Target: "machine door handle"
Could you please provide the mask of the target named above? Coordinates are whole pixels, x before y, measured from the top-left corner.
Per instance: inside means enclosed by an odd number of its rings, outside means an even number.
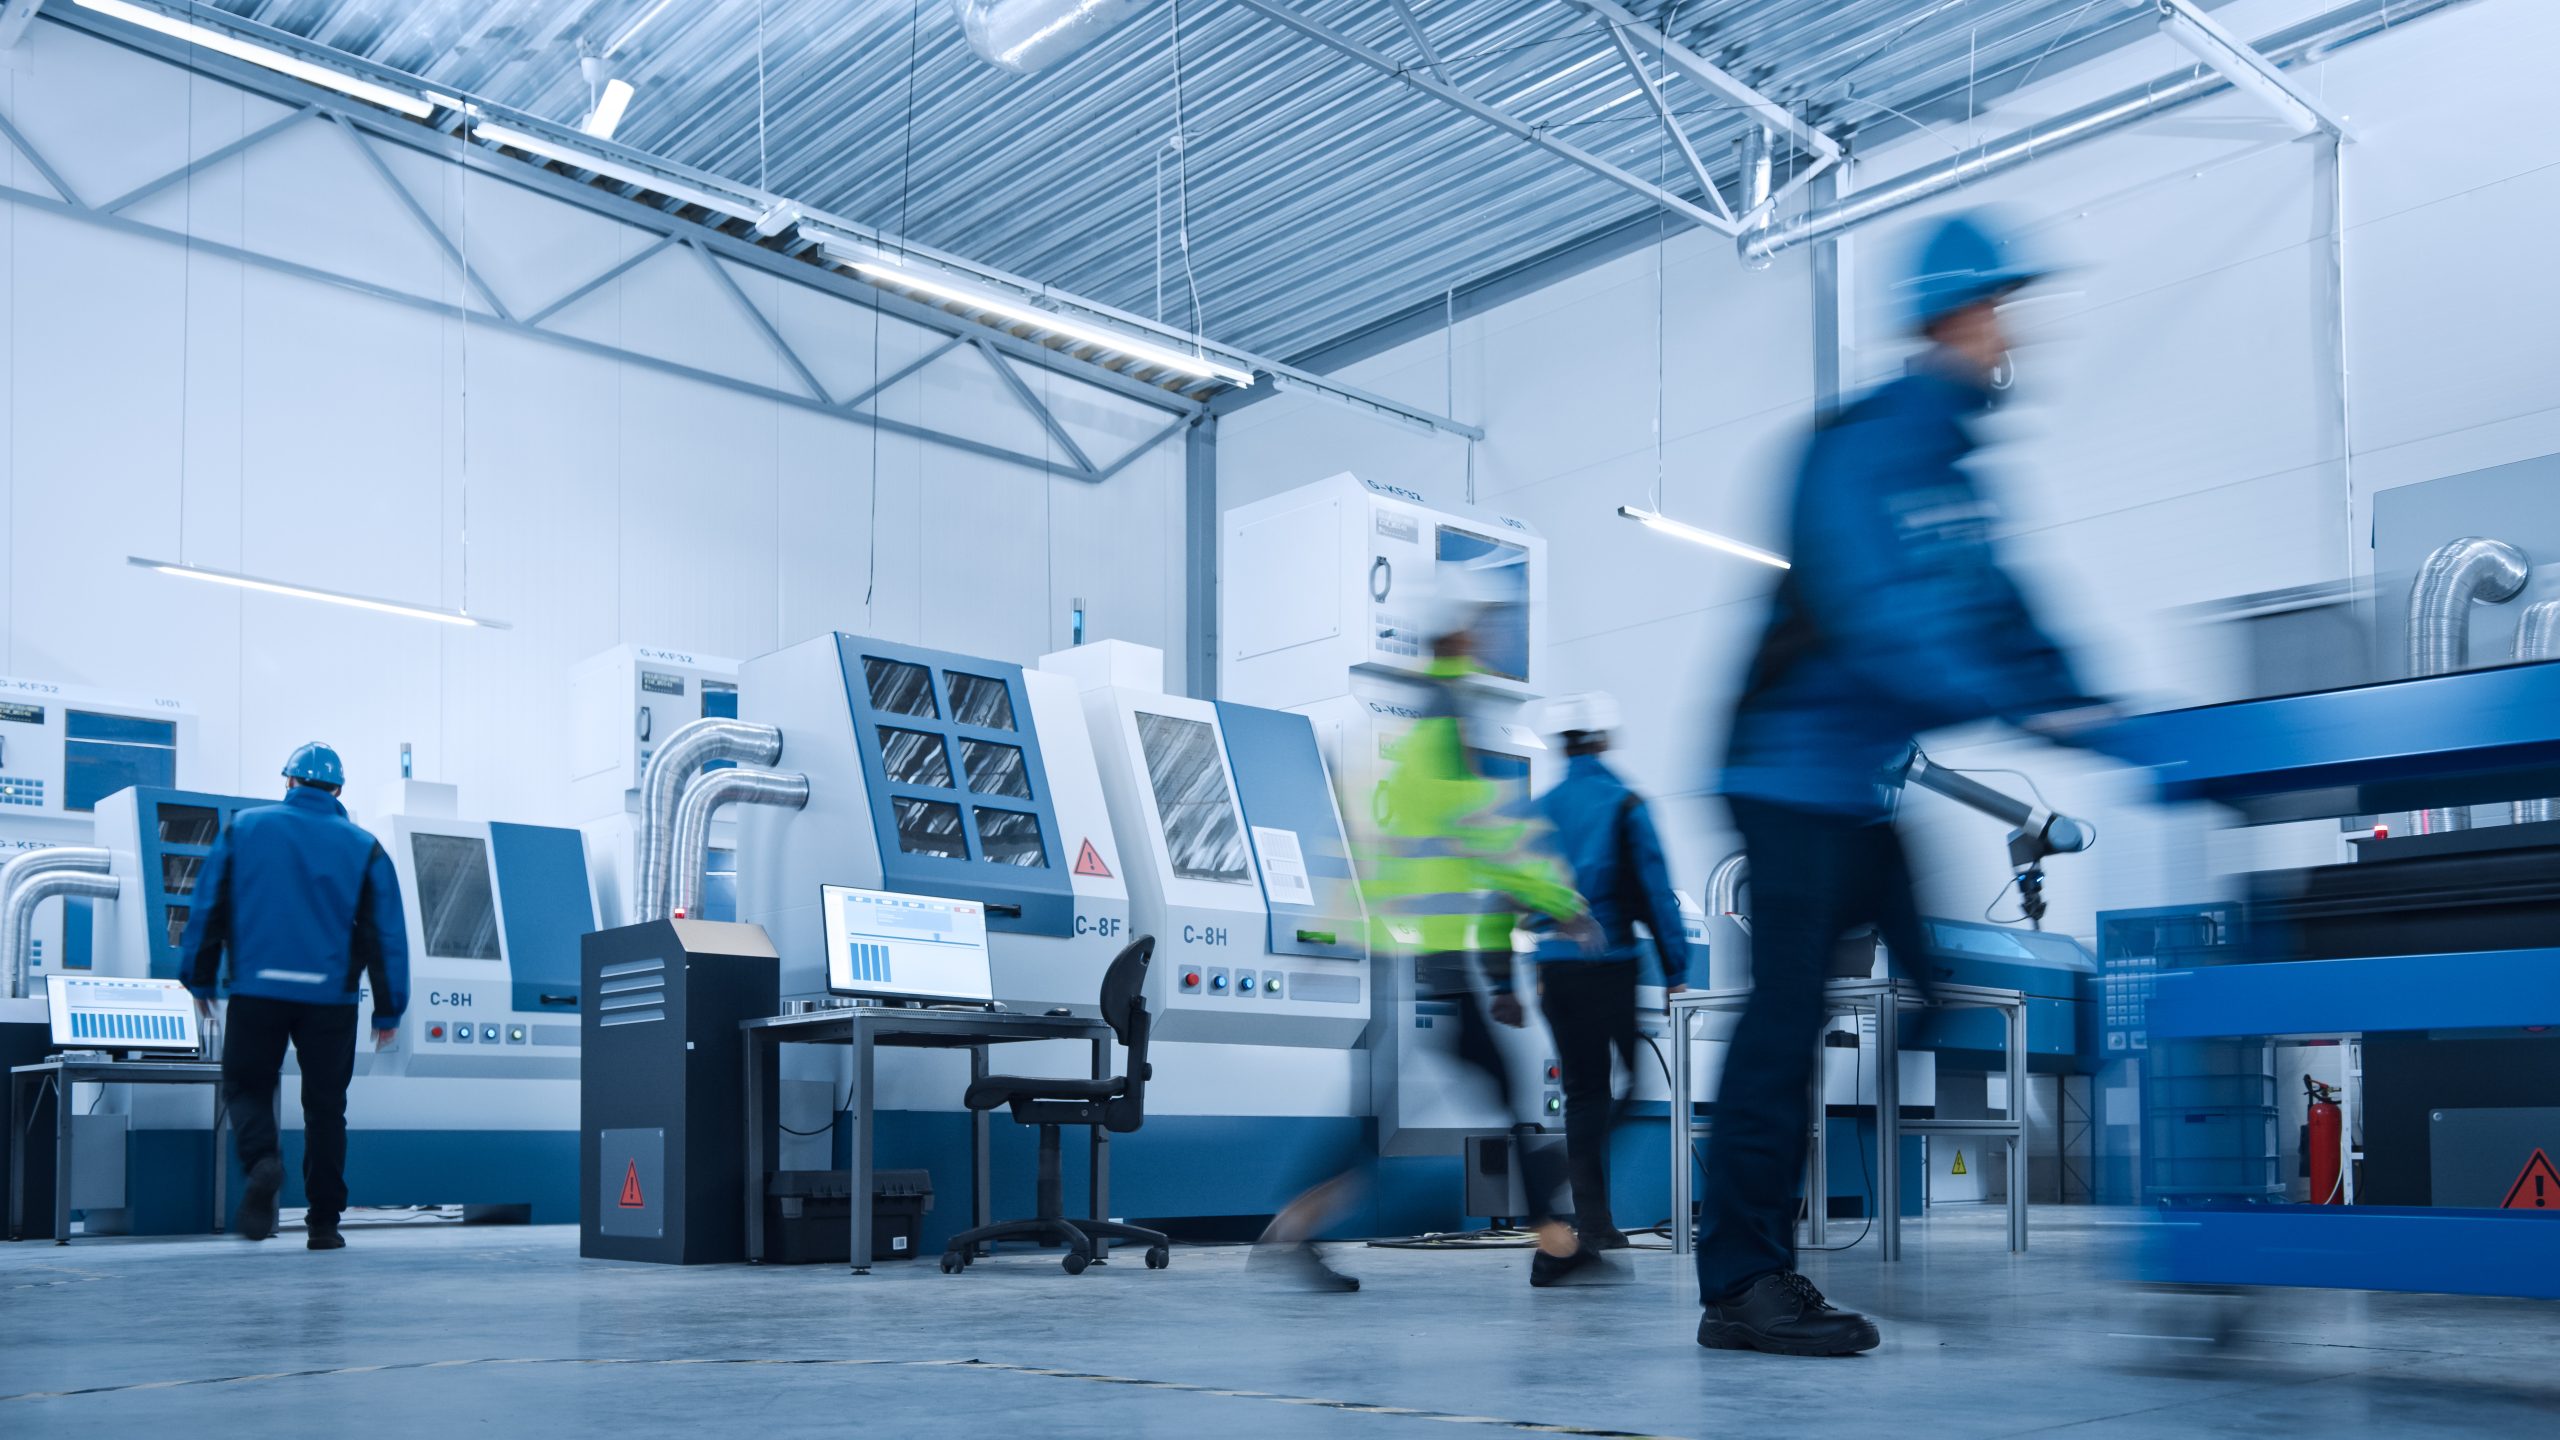
[[[575,1007],[579,1002],[579,996],[574,993],[565,995],[553,994],[540,994],[537,999],[540,1004],[548,1006],[564,1006]]]
[[[984,906],[990,916],[1003,916],[1011,918],[1020,918],[1024,911],[1019,903],[999,902],[989,902]]]

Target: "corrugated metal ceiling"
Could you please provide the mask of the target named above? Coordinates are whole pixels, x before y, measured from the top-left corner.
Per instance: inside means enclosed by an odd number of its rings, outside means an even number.
[[[219,0],[222,9],[527,112],[574,124],[591,103],[579,57],[629,35],[611,62],[639,91],[617,140],[999,268],[1268,355],[1291,357],[1649,210],[1640,196],[1226,0],[1179,0],[1185,145],[1176,156],[1175,0],[1166,0],[1091,50],[1037,77],[1014,77],[976,60],[944,0]],[[2150,32],[2149,16],[2115,0],[1692,0],[1632,9],[1836,136],[1950,119],[2093,51]],[[1696,194],[1683,163],[1601,25],[1563,0],[1419,0],[1414,9],[1442,56],[1446,81],[1668,189]],[[1731,192],[1740,112],[1676,75],[1664,86],[1695,146]],[[1388,0],[1290,0],[1300,12],[1411,66],[1422,58]],[[1185,191],[1191,264],[1180,253]]]

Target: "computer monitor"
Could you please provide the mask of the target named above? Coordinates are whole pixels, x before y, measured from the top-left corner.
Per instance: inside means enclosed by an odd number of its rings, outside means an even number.
[[[46,977],[51,1041],[56,1045],[73,1049],[194,1053],[201,1043],[197,1012],[191,996],[179,980],[66,975],[57,973]]]
[[[978,902],[822,885],[822,909],[830,992],[879,999],[988,1002],[993,1000],[984,906]]]

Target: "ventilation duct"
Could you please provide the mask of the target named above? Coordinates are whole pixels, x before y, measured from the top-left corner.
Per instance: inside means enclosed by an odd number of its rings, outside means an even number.
[[[969,47],[986,63],[1016,74],[1027,75],[1042,71],[1090,47],[1144,10],[1146,0],[954,0],[953,8]]]
[[[2467,536],[2448,543],[2431,552],[2421,564],[2411,588],[2407,626],[2408,673],[2414,679],[2464,669],[2469,663],[2468,638],[2473,604],[2506,602],[2521,592],[2530,574],[2526,555],[2506,542]],[[2409,829],[2416,834],[2470,828],[2468,807],[2416,811]]]
[[[711,828],[717,810],[732,803],[766,804],[796,810],[805,807],[810,791],[807,776],[755,767],[732,767],[703,772],[693,777],[684,790],[675,812],[671,850],[674,868],[670,915],[696,916],[701,908]]]
[[[110,869],[111,855],[107,849],[83,846],[58,846],[21,853],[0,866],[0,966],[6,966],[5,989],[0,989],[0,998],[19,998],[25,994],[26,954],[32,935],[33,905],[21,913],[14,900],[19,890],[48,874],[73,872],[103,875]]]
[[[710,716],[682,726],[651,755],[641,783],[637,868],[631,900],[631,924],[667,918],[673,902],[676,811],[689,781],[708,764],[721,761],[768,767],[781,757],[783,737],[775,727]]]
[[[2522,613],[2512,653],[2517,661],[2540,661],[2560,659],[2560,600],[2543,600],[2529,605]],[[2521,824],[2548,821],[2555,817],[2555,800],[2546,798],[2514,802],[2512,814],[2514,823]]]
[[[0,918],[7,937],[8,998],[19,998],[25,995],[33,945],[33,916],[46,899],[115,899],[120,893],[120,881],[111,875],[80,869],[58,869],[34,875],[8,894],[6,916]]]

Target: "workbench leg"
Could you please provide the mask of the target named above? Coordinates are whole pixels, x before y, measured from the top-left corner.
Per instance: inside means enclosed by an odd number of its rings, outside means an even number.
[[[1672,1007],[1668,1014],[1669,1141],[1672,1250],[1681,1256],[1690,1253],[1694,1228],[1692,1182],[1695,1171],[1694,1122],[1690,1075],[1690,1023],[1694,1012]]]
[[[11,1075],[9,1116],[10,1178],[8,1237],[13,1242],[23,1238],[26,1161],[25,1132],[32,1115],[32,1108],[24,1103],[27,1076]]]
[[[764,1263],[765,1152],[773,1122],[765,1116],[758,1058],[763,1038],[757,1030],[743,1031],[745,1178],[745,1260],[751,1264]]]
[[[1878,1210],[1882,1260],[1890,1262],[1901,1259],[1899,1194],[1901,1121],[1900,1114],[1898,1021],[1899,1009],[1895,995],[1890,990],[1876,1008],[1877,1096],[1877,1195],[1872,1199]]]
[[[2027,1247],[2029,1147],[2029,1109],[2026,1093],[2026,1015],[2022,1005],[2008,1009],[2007,1064],[2010,1110],[2017,1129],[2009,1150],[2008,1168],[2009,1202],[2007,1216],[2010,1251],[2021,1254]]]
[[[54,1078],[57,1130],[55,1140],[56,1150],[54,1179],[56,1244],[67,1246],[71,1231],[72,1130],[73,1110],[71,1100],[73,1089],[58,1072]]]
[[[852,1048],[854,1103],[850,1155],[851,1269],[858,1274],[869,1274],[873,1263],[873,1149],[875,1137],[874,1049],[868,1027],[858,1023]]]
[[[218,1083],[213,1088],[214,1115],[212,1137],[212,1231],[216,1234],[225,1233],[227,1217],[227,1165],[225,1156],[229,1135],[227,1107],[224,1103],[221,1088]]]

